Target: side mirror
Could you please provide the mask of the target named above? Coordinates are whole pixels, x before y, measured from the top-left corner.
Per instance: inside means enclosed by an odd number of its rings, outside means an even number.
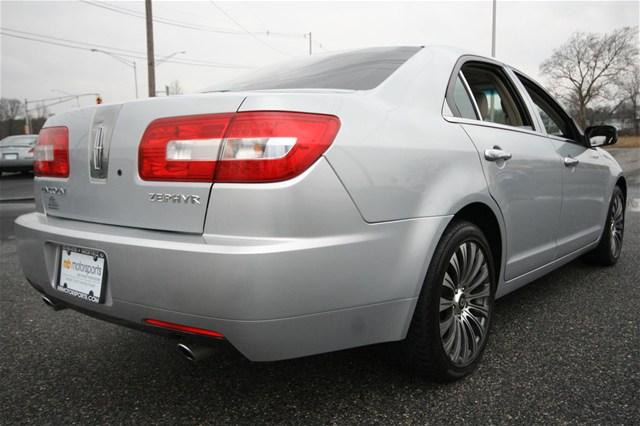
[[[584,132],[585,138],[589,146],[594,147],[604,146],[608,145],[612,145],[616,143],[618,138],[617,129],[613,126],[605,125],[589,126]]]

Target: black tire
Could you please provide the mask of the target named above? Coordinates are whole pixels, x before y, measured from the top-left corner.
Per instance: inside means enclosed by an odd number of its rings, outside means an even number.
[[[433,255],[416,307],[407,337],[402,343],[402,354],[405,362],[412,372],[440,382],[449,382],[463,378],[475,370],[483,354],[491,324],[496,286],[496,275],[493,257],[488,242],[481,230],[471,222],[454,220],[446,229]],[[488,296],[481,298],[487,307],[487,317],[481,321],[486,328],[484,335],[475,347],[475,354],[466,362],[454,362],[445,349],[446,332],[442,337],[440,332],[443,315],[448,315],[448,307],[441,313],[441,297],[446,297],[450,287],[444,285],[446,273],[449,279],[453,276],[451,261],[455,255],[457,260],[462,246],[471,247],[471,243],[482,251],[485,258],[487,268],[481,270],[489,276],[483,285]],[[459,306],[454,303],[451,309],[451,322],[462,317],[462,310],[458,311],[459,316],[454,316]],[[460,333],[465,333],[465,337],[474,335],[469,321],[468,329],[460,325]],[[472,309],[471,297],[469,295],[468,308]],[[467,348],[474,342],[468,341]]]
[[[590,263],[605,266],[612,266],[616,264],[620,256],[624,233],[624,225],[626,201],[624,194],[620,187],[616,186],[613,191],[603,231],[598,246],[584,256],[584,260]],[[615,238],[618,243],[613,243]]]

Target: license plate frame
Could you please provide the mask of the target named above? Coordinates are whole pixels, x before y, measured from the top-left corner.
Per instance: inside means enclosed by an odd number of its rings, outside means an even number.
[[[106,284],[107,270],[107,265],[106,254],[99,250],[66,245],[60,246],[60,253],[58,261],[58,274],[55,289],[71,296],[91,303],[98,304],[104,303],[104,296]]]

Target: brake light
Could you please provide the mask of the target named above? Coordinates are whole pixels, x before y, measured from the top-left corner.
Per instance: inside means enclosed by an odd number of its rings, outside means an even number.
[[[163,180],[240,183],[281,181],[295,177],[310,167],[331,145],[340,126],[338,117],[328,115],[286,112],[242,112],[233,114],[220,114],[159,119],[151,123],[145,132],[139,148],[139,174],[143,180]]]
[[[37,142],[34,148],[34,175],[44,177],[55,177],[64,178],[69,176],[70,169],[69,164],[69,140],[67,127],[50,127],[42,129],[39,134]]]
[[[213,177],[220,144],[233,114],[218,114],[180,117],[159,119],[152,122],[145,131],[139,149],[139,175],[144,180],[211,182]]]

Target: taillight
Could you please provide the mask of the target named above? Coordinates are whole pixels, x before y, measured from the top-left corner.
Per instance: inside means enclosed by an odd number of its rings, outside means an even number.
[[[39,134],[37,142],[34,149],[34,175],[44,177],[57,177],[61,178],[68,177],[70,169],[69,164],[69,140],[67,127],[49,127],[41,130]]]
[[[159,119],[151,123],[145,132],[139,148],[139,175],[144,180],[196,181],[238,183],[282,181],[297,176],[317,161],[331,144],[340,126],[337,116],[288,112],[244,112],[234,114],[220,114]]]
[[[169,118],[164,118],[153,121],[147,128],[143,136],[139,149],[138,167],[140,177],[144,180],[179,181],[193,181],[212,182],[220,145],[233,114],[219,114],[217,115],[204,115]]]

